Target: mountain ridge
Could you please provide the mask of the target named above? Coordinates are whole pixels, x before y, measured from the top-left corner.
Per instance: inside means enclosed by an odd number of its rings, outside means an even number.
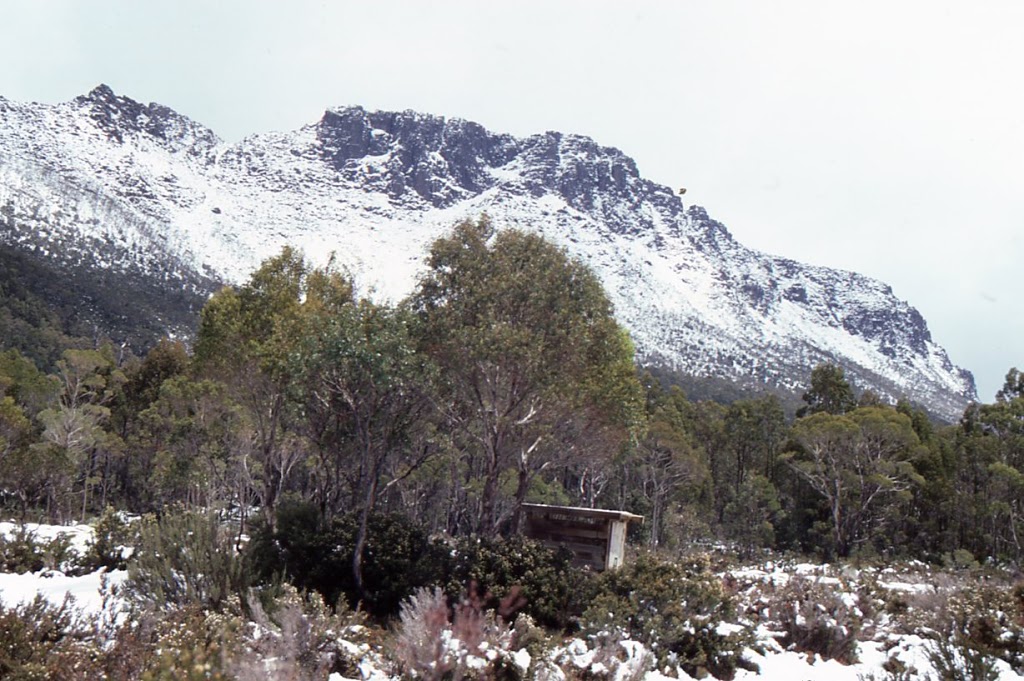
[[[99,266],[152,274],[167,284],[202,293],[222,282],[241,283],[261,260],[290,243],[321,262],[331,250],[364,288],[383,298],[399,299],[413,287],[430,243],[457,221],[488,213],[497,225],[539,231],[594,268],[612,298],[620,321],[630,330],[641,358],[699,375],[717,376],[756,386],[800,390],[816,362],[841,363],[856,384],[892,398],[907,396],[952,421],[976,395],[972,375],[956,366],[933,340],[923,317],[882,282],[854,273],[801,263],[744,247],[701,206],[685,206],[672,190],[642,177],[634,161],[623,152],[578,135],[548,132],[522,138],[490,132],[474,122],[413,112],[368,111],[360,107],[330,107],[319,120],[294,131],[258,133],[230,145],[200,124],[158,104],[143,105],[100,85],[88,94],[57,105],[0,103],[0,241],[39,252],[101,254]]]

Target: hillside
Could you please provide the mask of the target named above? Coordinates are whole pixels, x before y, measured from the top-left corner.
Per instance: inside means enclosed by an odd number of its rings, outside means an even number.
[[[379,298],[395,299],[411,292],[429,243],[460,220],[487,212],[498,225],[538,231],[595,269],[614,302],[619,320],[630,330],[641,359],[695,376],[721,378],[747,386],[802,390],[810,367],[824,360],[841,364],[857,385],[893,399],[906,396],[947,420],[955,420],[976,394],[972,375],[952,363],[917,311],[881,282],[853,273],[808,265],[747,249],[700,206],[687,206],[668,188],[643,179],[632,158],[583,136],[550,132],[522,138],[492,133],[474,123],[411,112],[370,112],[358,107],[329,109],[319,121],[292,132],[256,134],[236,144],[224,143],[209,129],[159,104],[144,105],[101,86],[86,95],[58,105],[22,104],[0,99],[0,240],[66,267],[83,267],[115,273],[119,287],[134,291],[141,276],[153,290],[203,297],[220,282],[240,282],[264,259],[288,244],[300,247],[318,263],[332,256]],[[157,311],[156,322],[180,333],[180,314]],[[137,312],[153,323],[153,311],[145,304]]]

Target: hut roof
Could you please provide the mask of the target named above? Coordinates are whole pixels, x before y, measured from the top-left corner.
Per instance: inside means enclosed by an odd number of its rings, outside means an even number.
[[[550,505],[525,503],[520,507],[527,512],[534,511],[552,513],[563,513],[569,516],[596,518],[627,521],[643,520],[644,516],[630,513],[626,511]]]

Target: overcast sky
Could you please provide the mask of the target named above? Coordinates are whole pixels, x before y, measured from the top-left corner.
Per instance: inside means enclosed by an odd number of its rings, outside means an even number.
[[[0,5],[0,95],[12,100],[55,103],[82,94],[101,82],[136,100],[167,104],[233,141],[253,132],[293,129],[317,119],[328,105],[359,105],[373,109],[408,109],[473,120],[492,130],[523,136],[548,130],[586,134],[635,158],[644,177],[673,187],[687,186],[686,202],[702,204],[746,245],[803,261],[857,271],[884,280],[921,311],[953,362],[974,372],[982,401],[991,401],[1010,366],[1024,367],[1024,298],[1020,272],[1024,257],[1024,90],[1024,2],[710,0],[641,2],[237,2],[65,2],[9,0]]]

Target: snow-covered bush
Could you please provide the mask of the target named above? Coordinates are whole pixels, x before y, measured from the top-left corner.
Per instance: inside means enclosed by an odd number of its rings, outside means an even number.
[[[634,561],[618,569],[605,572],[599,577],[597,594],[583,615],[583,631],[592,636],[636,640],[655,653],[659,666],[678,666],[692,676],[699,677],[708,672],[721,680],[733,678],[737,668],[747,666],[741,655],[742,649],[752,642],[744,627],[722,626],[734,616],[734,604],[718,577],[712,572],[707,556],[693,556],[679,562],[666,561],[649,554],[642,554]]]
[[[90,629],[74,607],[73,601],[69,596],[59,605],[52,604],[42,596],[37,596],[34,600],[8,608],[0,602],[0,678],[30,681],[55,678],[62,666],[73,665],[72,659],[79,656],[76,650],[80,641],[86,637]]]
[[[25,525],[17,525],[10,534],[0,533],[0,572],[20,573],[35,572],[45,569],[71,571],[77,568],[79,557],[68,534],[58,533],[50,538],[41,538]]]
[[[228,671],[230,661],[239,649],[240,621],[236,616],[208,612],[193,604],[156,617],[153,613],[147,614],[140,628],[141,645],[144,651],[141,677],[142,681],[227,681],[234,678]]]
[[[127,555],[135,549],[132,545],[135,539],[133,529],[123,514],[108,506],[94,525],[94,534],[83,559],[86,568],[93,570],[102,568],[122,570],[127,568]]]
[[[947,631],[940,631],[928,653],[928,658],[940,681],[999,681],[1000,675],[991,656],[971,645],[963,634],[952,627]]]
[[[834,659],[846,664],[857,661],[857,640],[862,624],[862,613],[846,592],[851,591],[833,583],[823,583],[814,579],[796,578],[776,593],[771,609],[772,618],[776,620],[785,634],[780,643],[796,651],[815,653],[826,659]]]
[[[598,681],[640,681],[653,670],[656,663],[655,657],[642,643],[632,640],[621,640],[611,633],[605,632],[600,634],[589,636],[587,641],[578,638],[569,641],[549,655],[549,660],[539,660],[534,678],[547,680]],[[554,663],[554,669],[544,663]],[[675,674],[679,670],[671,670]]]
[[[513,630],[494,611],[485,609],[483,600],[472,590],[450,611],[446,595],[439,587],[432,590],[420,588],[401,605],[400,622],[393,642],[392,655],[404,676],[431,681],[470,679],[516,679],[525,674],[523,659],[512,652]]]
[[[449,626],[447,597],[439,587],[432,589],[419,588],[401,605],[399,626],[396,633],[393,648],[393,655],[402,670],[411,676],[428,679],[439,678],[450,670],[452,663],[446,656],[447,651],[443,638]]]
[[[922,678],[925,681],[929,681],[930,676],[919,677],[917,669],[909,666],[903,662],[897,657],[894,656],[887,659],[883,664],[880,672],[873,672],[858,674],[859,681],[917,681]]]
[[[958,663],[976,665],[975,658],[995,657],[1005,660],[1018,674],[1024,674],[1024,587],[1019,585],[1014,588],[996,584],[967,584],[950,595],[945,605],[935,612],[936,645],[932,658],[946,661],[953,666]]]
[[[365,626],[365,615],[348,609],[342,604],[335,613],[325,605],[319,594],[302,594],[287,584],[265,609],[258,598],[248,598],[248,608],[252,620],[246,624],[241,646],[227,666],[236,681],[258,681],[269,678],[301,681],[327,678],[330,673],[337,672],[347,677],[360,677],[360,667],[370,659],[379,656],[369,643],[371,629]]]

